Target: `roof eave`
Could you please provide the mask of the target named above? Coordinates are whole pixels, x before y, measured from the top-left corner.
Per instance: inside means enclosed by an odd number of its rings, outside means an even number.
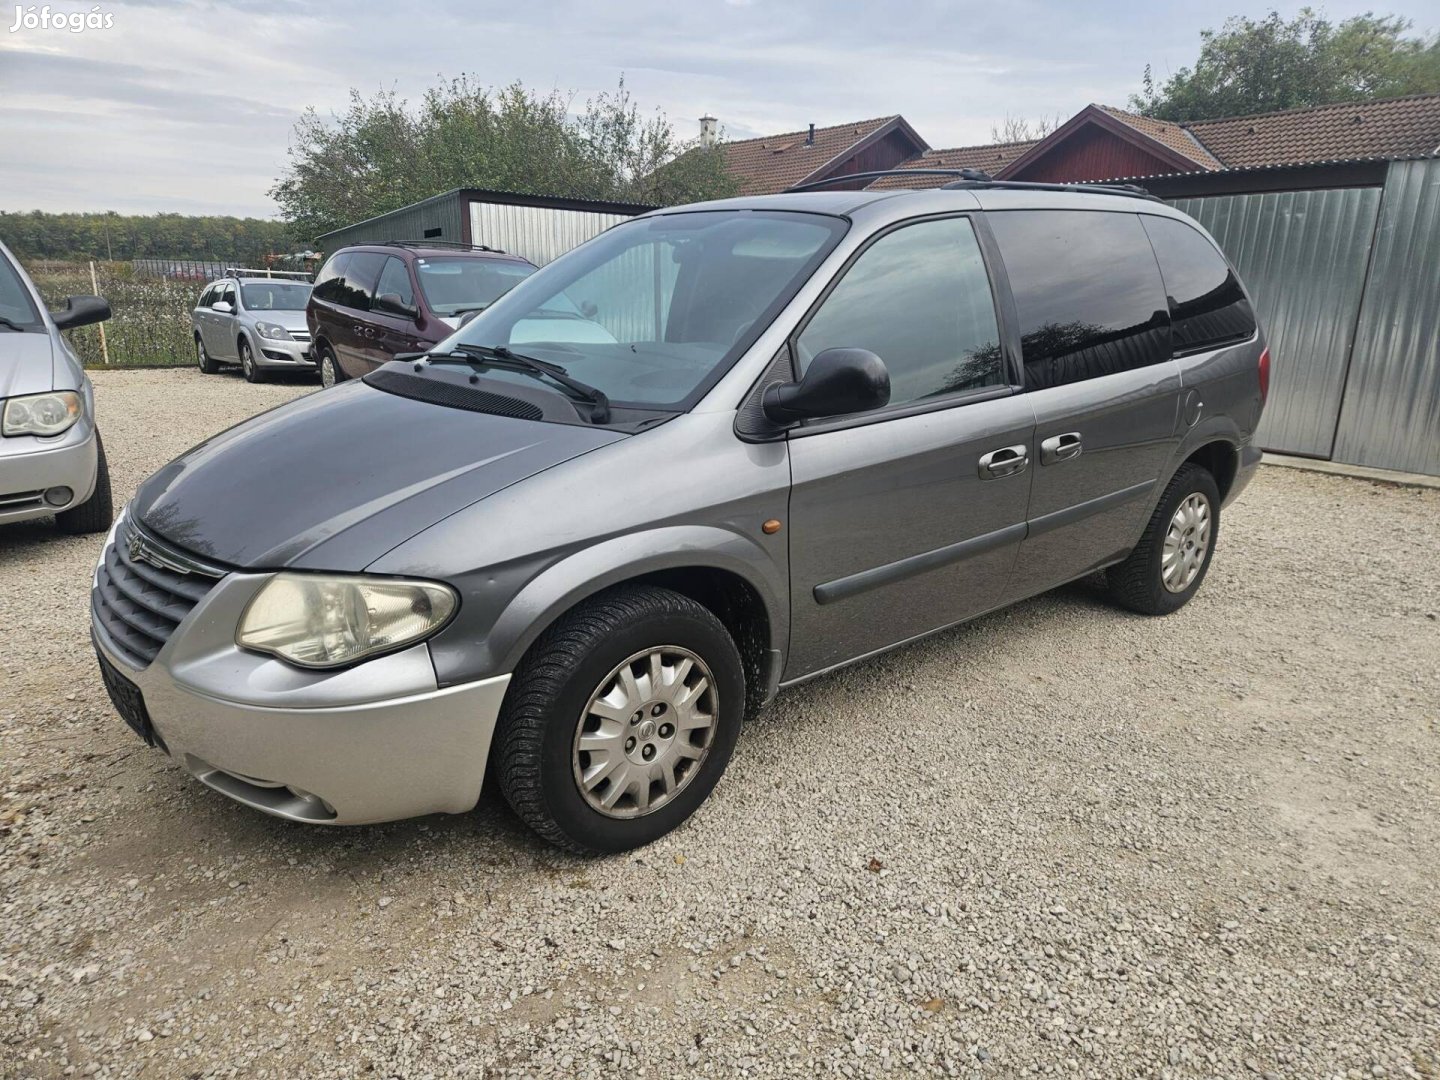
[[[1092,103],[995,174],[995,179],[1010,179],[1025,168],[1039,160],[1087,124],[1093,124],[1164,162],[1179,169],[1210,171],[1201,163],[1180,153],[1131,126]]]

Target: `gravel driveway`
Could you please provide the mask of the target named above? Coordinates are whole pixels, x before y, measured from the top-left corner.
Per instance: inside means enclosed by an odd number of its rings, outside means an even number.
[[[0,528],[0,1076],[340,1077],[871,1075],[904,1070],[993,1077],[1440,1077],[1440,493],[1265,468],[1225,521],[1217,560],[1195,603],[1163,621],[1121,613],[1079,584],[787,693],[743,734],[727,777],[691,823],[638,854],[590,862],[558,854],[532,838],[491,790],[472,814],[337,831],[293,826],[228,803],[141,745],[110,710],[88,644],[88,585],[100,538],[62,538],[47,525]],[[171,455],[254,412],[314,388],[177,372],[102,372],[94,380],[119,502]]]

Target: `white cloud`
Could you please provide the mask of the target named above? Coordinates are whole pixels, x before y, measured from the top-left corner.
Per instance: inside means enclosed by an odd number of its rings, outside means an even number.
[[[714,114],[733,138],[900,112],[936,147],[988,141],[990,125],[1007,116],[1069,115],[1091,100],[1123,105],[1148,61],[1162,74],[1192,60],[1201,27],[1218,23],[1222,15],[1179,0],[1157,0],[1144,8],[1108,0],[1090,6],[1043,0],[945,2],[941,0],[802,0],[784,5],[633,0],[622,5],[563,0],[544,5],[438,0],[414,6],[355,0],[342,7],[310,1],[106,3],[115,18],[110,30],[6,33],[14,14],[0,22],[0,209],[169,210],[273,215],[266,192],[284,166],[290,128],[308,104],[325,112],[342,107],[352,85],[368,95],[388,86],[414,98],[439,78],[469,72],[486,81],[576,91],[580,98],[614,87],[621,73],[643,107],[660,106],[688,137],[702,113]],[[1417,0],[1401,0],[1400,13],[1434,22]],[[1364,6],[1350,0],[1327,14],[1338,19]],[[91,5],[50,0],[54,11],[89,10]]]

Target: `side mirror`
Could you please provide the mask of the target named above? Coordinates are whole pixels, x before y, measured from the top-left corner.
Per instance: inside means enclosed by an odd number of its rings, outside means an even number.
[[[215,312],[223,314],[229,314],[233,312],[234,308],[232,304],[227,301],[221,300],[213,302],[211,307]]]
[[[379,310],[395,315],[412,319],[418,316],[418,309],[415,305],[404,303],[398,294],[389,293],[376,296],[375,305]]]
[[[72,296],[67,298],[65,310],[49,313],[58,330],[67,330],[108,320],[112,314],[110,306],[106,300],[97,296]]]
[[[885,406],[890,400],[890,381],[888,371],[880,357],[867,350],[855,348],[832,348],[823,351],[814,357],[800,382],[769,386],[763,395],[762,406],[766,418],[779,425],[790,425],[806,419],[829,417],[864,412]]]

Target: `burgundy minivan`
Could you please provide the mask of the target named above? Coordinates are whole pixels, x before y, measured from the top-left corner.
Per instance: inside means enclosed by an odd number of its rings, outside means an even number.
[[[519,256],[483,247],[451,247],[429,243],[384,242],[344,248],[331,256],[317,275],[306,314],[323,383],[327,387],[348,378],[361,376],[391,359],[396,354],[429,349],[456,330],[468,316],[485,308],[537,268]]]

